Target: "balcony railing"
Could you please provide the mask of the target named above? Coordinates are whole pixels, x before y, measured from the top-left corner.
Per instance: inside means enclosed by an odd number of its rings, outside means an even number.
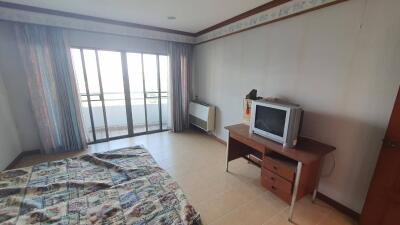
[[[93,120],[95,135],[100,139],[106,136],[106,129],[114,136],[123,136],[128,134],[127,113],[125,96],[124,93],[113,93],[107,92],[103,94],[97,93],[88,95],[84,93],[80,94],[81,99],[82,111],[85,127],[88,128],[87,133],[92,137],[93,131],[91,127],[91,122],[90,113],[93,115]],[[168,127],[167,121],[168,115],[168,92],[161,92],[159,97],[157,92],[146,92],[144,99],[144,94],[139,92],[131,93],[131,108],[134,133],[142,133],[146,132],[146,120],[147,122],[147,129],[148,131],[163,129]],[[159,110],[161,106],[161,113],[162,123],[160,127]],[[88,101],[90,97],[91,109],[91,113],[90,111]],[[158,104],[161,99],[161,105]]]

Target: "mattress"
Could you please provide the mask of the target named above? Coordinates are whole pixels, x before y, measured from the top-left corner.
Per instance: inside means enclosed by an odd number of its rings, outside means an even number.
[[[183,192],[178,185],[167,172],[160,168],[148,151],[141,146],[137,146],[100,153],[89,154],[57,161],[47,162],[28,167],[0,172],[0,224],[119,224],[146,225],[166,224],[201,225],[200,216],[188,202]]]

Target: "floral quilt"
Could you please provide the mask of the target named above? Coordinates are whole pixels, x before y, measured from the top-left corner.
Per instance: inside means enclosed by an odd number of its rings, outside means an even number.
[[[160,168],[147,150],[140,146],[136,146],[102,153],[89,154],[77,157],[62,160],[43,163],[30,167],[0,172],[0,224],[77,224],[154,225],[158,224],[163,225],[171,224],[178,225],[201,225],[200,216],[188,202],[178,185],[167,172]]]

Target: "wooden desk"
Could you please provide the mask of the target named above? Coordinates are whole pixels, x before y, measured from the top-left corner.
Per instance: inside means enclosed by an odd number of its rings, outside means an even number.
[[[227,146],[226,170],[228,173],[228,165],[230,161],[243,157],[249,160],[248,155],[254,155],[262,160],[261,166],[262,170],[261,182],[265,187],[273,192],[290,204],[289,222],[292,221],[294,207],[296,200],[309,193],[313,192],[313,202],[315,200],[318,189],[319,180],[323,157],[327,154],[335,150],[335,147],[330,146],[307,138],[299,138],[298,144],[292,148],[283,148],[282,144],[270,140],[255,134],[249,134],[249,125],[240,124],[225,127],[229,132],[229,138]]]

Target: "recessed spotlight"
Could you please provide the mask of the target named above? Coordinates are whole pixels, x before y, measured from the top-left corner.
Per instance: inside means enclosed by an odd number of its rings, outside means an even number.
[[[175,20],[177,18],[174,16],[168,16],[167,19],[170,20]]]

